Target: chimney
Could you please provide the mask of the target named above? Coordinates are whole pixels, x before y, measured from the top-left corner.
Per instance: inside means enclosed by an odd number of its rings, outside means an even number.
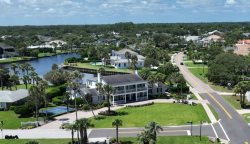
[[[98,72],[97,75],[98,81],[96,82],[101,83],[101,73]]]

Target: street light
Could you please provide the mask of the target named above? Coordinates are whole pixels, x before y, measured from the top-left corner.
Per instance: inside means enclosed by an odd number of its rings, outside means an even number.
[[[192,135],[192,126],[193,122],[191,121],[190,121],[186,123],[190,124],[191,128],[191,137]]]

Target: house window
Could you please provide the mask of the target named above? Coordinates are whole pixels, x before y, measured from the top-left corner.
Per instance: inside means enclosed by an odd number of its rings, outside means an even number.
[[[120,67],[121,63],[120,65],[120,62],[118,67]]]
[[[126,67],[126,63],[124,63],[124,67]]]

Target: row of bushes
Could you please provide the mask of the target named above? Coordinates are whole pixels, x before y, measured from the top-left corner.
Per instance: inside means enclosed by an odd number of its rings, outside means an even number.
[[[149,106],[154,104],[154,102],[150,102],[152,103],[148,103],[137,105],[128,105],[125,107],[140,107]]]

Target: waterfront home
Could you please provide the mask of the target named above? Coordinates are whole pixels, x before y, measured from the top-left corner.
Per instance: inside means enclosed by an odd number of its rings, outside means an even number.
[[[28,90],[22,89],[18,89],[20,90],[12,91],[0,91],[0,109],[8,109],[12,104],[21,100],[29,96]]]
[[[184,36],[185,41],[187,42],[191,41],[196,44],[200,43],[200,39],[201,41],[200,36],[194,36],[188,35],[190,36]]]
[[[126,48],[123,49],[118,51],[114,51],[113,49],[112,54],[110,57],[110,61],[111,65],[115,67],[116,68],[129,68],[131,65],[131,59],[127,59],[125,56],[125,53],[128,52],[132,55],[136,55],[138,59],[137,64],[137,68],[144,67],[144,63],[145,57],[141,55],[138,54],[138,53]]]
[[[67,44],[67,42],[60,40],[55,40],[45,43],[52,46],[55,44],[56,44],[56,47],[62,47],[62,46]]]
[[[213,43],[220,42],[224,42],[224,40],[221,36],[213,34],[214,35],[210,35],[202,39],[201,41],[203,45],[203,47],[206,47],[212,44]]]
[[[105,98],[101,92],[98,92],[96,84],[98,83],[102,83],[102,85],[110,85],[114,88],[114,92],[112,93],[111,100],[112,104],[120,104],[145,100],[149,99],[148,98],[148,82],[142,79],[139,75],[135,74],[114,75],[106,76],[101,76],[99,73],[98,76],[92,79],[87,80],[87,88],[84,88],[83,91],[86,95],[88,93],[92,95],[93,104],[94,103],[99,103],[104,102]]]
[[[111,85],[114,89],[114,91],[111,97],[111,103],[114,104],[121,104],[139,101],[147,100],[151,97],[160,95],[161,94],[165,95],[165,93],[168,87],[162,83],[148,84],[148,82],[142,79],[137,73],[135,74],[128,74],[118,75],[102,76],[99,72],[97,76],[91,79],[88,79],[86,85],[87,88],[83,88],[82,90],[84,94],[88,94],[92,95],[92,101],[95,105],[104,101],[106,97],[102,94],[102,91],[99,92],[97,89],[97,83],[102,83],[102,85]]]
[[[8,45],[4,43],[0,43],[0,60],[2,58],[6,58],[16,55],[14,47]]]
[[[210,32],[208,32],[207,35],[216,35],[220,36],[224,34],[223,32],[216,30]]]
[[[250,39],[246,39],[244,40],[240,40],[236,43],[234,49],[235,47],[234,52],[234,53],[240,55],[244,55],[245,56],[250,54]]]

